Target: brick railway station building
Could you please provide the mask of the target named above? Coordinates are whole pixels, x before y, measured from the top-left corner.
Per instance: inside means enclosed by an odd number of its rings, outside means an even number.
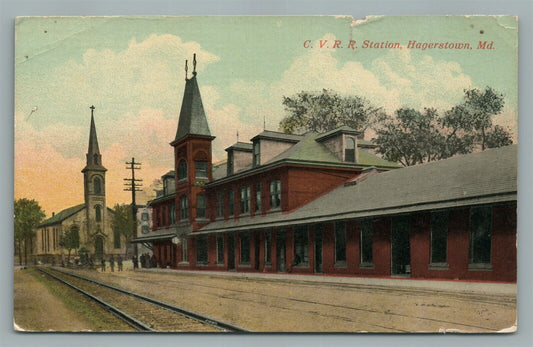
[[[251,139],[251,143],[238,142],[227,149],[227,163],[213,166],[211,145],[214,138],[210,132],[195,73],[186,82],[176,137],[173,141],[175,168],[163,176],[163,188],[149,204],[152,209],[152,230],[133,241],[151,247],[160,267],[177,269],[343,275],[516,282],[517,272],[516,222],[517,196],[517,149],[515,145],[416,166],[402,168],[373,154],[373,145],[353,129],[345,126],[323,134],[292,135],[266,130]]]

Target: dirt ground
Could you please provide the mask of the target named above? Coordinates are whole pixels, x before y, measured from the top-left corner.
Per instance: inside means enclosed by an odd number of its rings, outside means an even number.
[[[109,273],[90,272],[91,275],[125,288],[211,316],[257,332],[364,332],[461,332],[480,333],[495,332],[505,329],[513,331],[516,320],[516,301],[513,295],[449,292],[419,291],[392,287],[380,287],[299,281],[289,277],[285,280],[222,276],[173,271],[160,272],[137,272],[129,271]]]
[[[84,317],[66,307],[58,298],[51,294],[45,286],[31,275],[25,270],[14,270],[14,318],[15,330],[24,331],[88,331],[93,327]]]

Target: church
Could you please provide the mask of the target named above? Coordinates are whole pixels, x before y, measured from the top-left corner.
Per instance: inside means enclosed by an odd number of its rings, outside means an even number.
[[[374,147],[360,132],[345,126],[324,133],[288,134],[265,130],[246,142],[238,142],[226,149],[227,161],[216,166],[212,161],[212,142],[215,137],[211,134],[199,90],[196,70],[186,81],[176,135],[170,144],[174,149],[174,169],[162,177],[164,188],[149,204],[152,209],[152,230],[132,241],[152,248],[159,266],[171,269],[382,277],[516,282],[517,145],[510,146],[405,168],[376,156],[373,152]]]
[[[88,149],[86,156],[86,165],[82,171],[84,179],[84,203],[67,208],[57,213],[52,213],[52,216],[36,227],[36,240],[34,246],[34,253],[36,260],[46,263],[66,261],[68,251],[60,245],[60,236],[66,232],[71,232],[79,238],[79,242],[76,248],[71,250],[71,258],[85,254],[97,261],[110,255],[125,255],[126,241],[124,237],[113,232],[113,222],[114,214],[113,210],[106,206],[106,182],[105,177],[107,169],[103,166],[102,157],[99,148],[94,117],[95,106],[91,106],[91,118]]]

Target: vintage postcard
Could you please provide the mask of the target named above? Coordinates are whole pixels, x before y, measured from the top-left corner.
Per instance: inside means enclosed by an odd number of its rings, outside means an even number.
[[[114,17],[18,17],[15,22],[14,326],[16,331],[187,332],[503,333],[517,331],[517,214],[518,18],[514,16],[373,16],[360,20],[347,16],[214,16],[208,17],[122,16]]]

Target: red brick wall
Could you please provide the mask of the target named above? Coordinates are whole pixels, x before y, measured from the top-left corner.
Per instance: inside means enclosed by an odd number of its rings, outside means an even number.
[[[292,210],[302,206],[314,200],[325,193],[328,192],[344,183],[347,180],[358,175],[359,171],[352,170],[330,169],[302,167],[291,167],[288,171],[288,186],[290,186],[290,194],[288,194],[288,204],[287,209]]]

